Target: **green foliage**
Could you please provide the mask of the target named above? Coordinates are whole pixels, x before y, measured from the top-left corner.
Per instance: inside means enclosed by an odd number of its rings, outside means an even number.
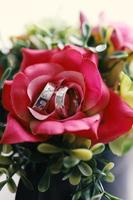
[[[74,149],[70,151],[70,154],[75,157],[81,160],[86,161],[90,160],[92,157],[92,153],[89,149],[77,148],[79,149]]]
[[[62,151],[63,150],[59,148],[54,145],[49,144],[45,143],[41,144],[38,146],[38,151],[45,154],[51,154],[58,153]]]
[[[67,156],[65,157],[64,158],[63,163],[65,168],[70,168],[75,166],[81,161],[77,158],[72,156]]]
[[[116,59],[127,58],[128,57],[128,53],[125,51],[116,51],[112,53],[109,57],[111,59]]]
[[[11,178],[10,178],[7,183],[8,189],[11,191],[9,192],[15,193],[17,191],[17,187],[13,179]]]
[[[49,169],[47,169],[42,177],[39,182],[38,186],[38,190],[41,192],[45,192],[49,189],[50,183],[50,174]]]
[[[133,146],[133,134],[131,129],[131,133],[129,133],[125,135],[120,137],[114,141],[109,143],[110,150],[114,153],[112,154],[114,154],[118,156],[122,156],[128,152]]]
[[[91,167],[86,163],[85,162],[81,162],[78,166],[79,169],[82,174],[83,175],[87,177],[92,175],[93,172]]]
[[[94,155],[101,154],[105,149],[105,145],[101,143],[99,143],[95,145],[91,148],[91,150]]]

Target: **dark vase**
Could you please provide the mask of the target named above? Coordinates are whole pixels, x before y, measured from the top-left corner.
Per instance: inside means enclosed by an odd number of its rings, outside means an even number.
[[[51,185],[50,188],[47,192],[43,193],[37,191],[37,188],[35,191],[31,191],[26,188],[22,181],[23,180],[20,180],[15,200],[71,200],[72,198],[71,194],[73,193],[74,189],[74,187],[70,185],[67,181],[61,181],[61,177],[59,175],[55,175],[51,181]],[[110,193],[119,197],[124,200],[128,200],[128,192],[127,188],[128,174],[128,170],[127,170],[129,163],[129,159],[130,159],[128,155],[121,158],[119,158],[113,155],[109,152],[105,152],[105,157],[109,160],[114,162],[115,164],[114,173],[116,177],[116,179],[114,183],[104,184],[104,188]],[[37,183],[45,169],[45,166],[40,165],[42,166],[38,166],[38,170],[37,171],[33,169],[29,166],[27,169],[27,173],[28,177],[33,184],[34,186]]]

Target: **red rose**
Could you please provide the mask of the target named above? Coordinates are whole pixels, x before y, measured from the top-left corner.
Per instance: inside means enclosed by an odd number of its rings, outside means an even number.
[[[84,49],[73,46],[66,46],[63,50],[59,49],[47,50],[39,50],[23,49],[23,60],[21,66],[21,70],[15,75],[13,80],[5,82],[3,90],[3,105],[9,112],[7,124],[1,143],[37,142],[46,140],[48,136],[67,133],[71,133],[92,139],[93,143],[100,141],[105,143],[118,137],[123,134],[131,128],[133,121],[133,110],[128,107],[120,98],[118,95],[113,92],[108,90],[101,77],[97,67],[98,62],[97,55]]]

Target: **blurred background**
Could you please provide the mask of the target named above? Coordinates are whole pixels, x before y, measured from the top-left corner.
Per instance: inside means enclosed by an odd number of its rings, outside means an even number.
[[[128,0],[124,1],[118,0],[99,0],[101,1],[95,0],[43,0],[25,0],[21,1],[17,0],[0,0],[0,37],[6,38],[12,35],[22,33],[25,25],[31,23],[35,23],[44,18],[53,18],[59,20],[64,20],[67,24],[72,25],[77,24],[78,22],[79,10],[85,12],[88,18],[91,23],[96,23],[98,20],[98,15],[103,11],[106,13],[107,17],[113,21],[118,21],[125,22],[133,27],[133,10],[132,12],[133,4],[133,0]],[[133,182],[133,152],[129,152],[130,160],[132,163],[126,171],[128,170],[128,190],[129,188],[128,196],[126,200],[133,200],[133,192],[132,188]],[[16,195],[9,193],[6,186],[0,194],[0,200],[14,200]],[[18,181],[18,177],[16,177],[16,181]]]

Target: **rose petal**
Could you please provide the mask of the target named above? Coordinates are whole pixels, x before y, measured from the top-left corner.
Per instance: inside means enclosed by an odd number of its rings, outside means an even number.
[[[105,108],[99,130],[98,131],[98,136],[99,140],[97,141],[107,143],[113,140],[129,131],[132,127],[133,123],[133,109],[129,108],[127,104],[121,100],[121,99],[118,95],[111,91],[110,94],[110,100],[108,106]]]
[[[96,105],[94,107],[89,110],[88,109],[88,114],[91,115],[99,112],[103,110],[107,105],[109,101],[110,95],[109,90],[102,80],[101,81],[101,92],[100,90],[101,95],[98,100]]]
[[[82,119],[74,120],[69,120],[64,122],[63,124],[65,128],[65,131],[70,132],[77,132],[86,130],[90,130],[91,129],[96,137],[97,137],[97,130],[101,119],[99,114],[98,114],[96,115],[95,115],[91,117],[87,117]],[[89,134],[88,133],[88,138],[89,138]],[[87,136],[85,133],[86,137],[87,137]]]
[[[25,75],[21,72],[19,72],[15,77],[12,84],[11,93],[11,98],[13,110],[15,111],[16,115],[25,121],[29,120],[29,112],[27,107],[30,106],[30,100],[27,94],[27,87],[29,83],[29,82]]]
[[[89,124],[90,127],[95,136],[97,137],[97,133],[99,126],[99,125],[101,121],[101,115],[99,114],[95,114],[97,115],[92,115],[94,116],[84,118],[83,121],[84,121],[88,124]],[[89,138],[89,135],[88,136]]]
[[[3,134],[2,138],[0,142],[2,144],[12,144],[26,142],[35,142],[44,141],[46,140],[45,136],[44,138],[37,136],[35,136],[29,132],[24,128],[21,125],[12,115],[9,115],[8,117],[6,129],[5,128],[4,135]]]
[[[38,120],[42,120],[40,121],[45,120],[48,118],[55,113],[53,111],[52,113],[45,115],[40,113],[29,107],[30,108],[28,108],[33,117],[37,119]]]
[[[40,122],[36,121],[32,121],[30,126],[33,133],[35,134],[44,135],[44,136],[47,135],[55,135],[62,134],[64,131],[64,127],[61,122],[53,121],[46,121]]]
[[[103,82],[97,67],[94,63],[88,60],[89,61],[83,61],[82,66],[82,71],[86,84],[86,90],[84,102],[83,108],[84,110],[89,112],[90,109],[90,113],[92,108],[95,109],[95,106],[97,111],[97,112],[101,110],[107,105],[109,97],[109,93],[108,90]]]
[[[35,64],[28,67],[24,70],[24,72],[30,81],[31,80],[32,80],[37,77],[43,75],[49,75],[54,77],[54,76],[62,71],[63,71],[63,67],[58,64],[50,63],[43,63],[39,64]]]
[[[58,51],[57,49],[49,50],[36,50],[25,48],[22,49],[23,59],[21,65],[21,71],[24,71],[25,68],[31,65],[33,65],[39,63],[44,63],[49,62],[52,55],[57,51]]]
[[[5,109],[12,112],[13,110],[12,111],[11,97],[11,88],[13,81],[6,80],[4,83],[3,89],[2,92],[2,102]]]
[[[68,46],[69,47],[65,47],[63,50],[59,51],[52,56],[51,61],[53,63],[57,63],[61,65],[65,68],[65,70],[75,71],[79,71],[79,70],[78,66],[80,65],[82,61],[82,57],[81,53],[73,49]]]
[[[46,84],[46,83],[51,81],[52,77],[47,75],[44,75],[40,76],[32,80],[29,84],[27,88],[27,92],[28,96],[32,103],[35,101],[38,96],[42,91]]]
[[[68,133],[73,133],[77,135],[79,135],[83,137],[92,138],[96,141],[97,137],[97,130],[101,119],[100,115],[94,115],[94,116],[81,119],[73,119],[66,121],[68,120],[62,121],[45,121],[41,122],[37,121],[36,120],[32,121],[30,126],[34,134],[45,135],[55,135],[62,134],[67,132]]]
[[[78,84],[82,87],[83,91],[85,90],[85,84],[84,79],[82,73],[74,71],[64,71],[60,73],[55,77],[55,80],[58,80],[56,81],[64,79],[65,81],[70,82],[74,82]]]

